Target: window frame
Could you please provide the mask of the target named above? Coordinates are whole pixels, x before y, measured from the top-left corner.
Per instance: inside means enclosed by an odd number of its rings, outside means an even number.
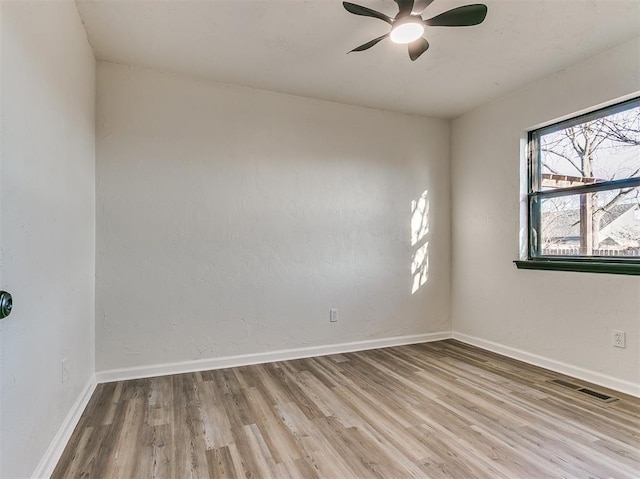
[[[544,135],[558,131],[599,118],[640,106],[640,96],[545,126],[527,132],[527,240],[527,259],[514,261],[519,269],[533,269],[640,275],[640,257],[606,256],[544,255],[539,251],[542,239],[536,232],[541,230],[541,200],[579,194],[633,187],[640,187],[640,177],[636,177],[541,191],[540,184],[542,173],[541,153],[539,147],[539,138]]]

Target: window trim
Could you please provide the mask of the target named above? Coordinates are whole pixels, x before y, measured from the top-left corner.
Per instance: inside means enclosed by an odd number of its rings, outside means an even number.
[[[518,269],[563,271],[574,272],[604,273],[630,275],[640,275],[640,263],[622,260],[610,259],[606,261],[600,261],[600,257],[595,258],[577,257],[573,257],[569,261],[565,256],[560,258],[530,259],[513,261]]]
[[[543,199],[630,187],[640,187],[640,177],[636,177],[544,191],[540,191],[539,184],[541,176],[541,153],[539,149],[539,137],[604,116],[614,114],[631,108],[640,107],[640,96],[628,100],[529,131],[527,137],[527,258],[513,261],[519,269],[559,270],[564,271],[640,275],[640,257],[575,256],[545,255],[538,253],[541,239],[535,237],[535,230],[540,231],[540,208],[535,206]]]

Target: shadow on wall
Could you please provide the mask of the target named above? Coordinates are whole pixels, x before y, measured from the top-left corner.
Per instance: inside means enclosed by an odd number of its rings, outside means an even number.
[[[429,203],[428,192],[426,189],[416,200],[412,200],[411,205],[411,245],[413,253],[411,266],[412,284],[412,289],[411,293],[414,294],[427,282],[429,266],[428,243],[427,236],[429,232]]]

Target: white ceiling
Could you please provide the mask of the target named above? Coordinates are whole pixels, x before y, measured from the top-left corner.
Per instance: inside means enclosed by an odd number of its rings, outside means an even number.
[[[415,62],[409,60],[406,47],[385,40],[368,51],[346,55],[347,51],[388,31],[389,26],[380,20],[353,15],[345,11],[340,0],[77,0],[78,8],[98,60],[151,68],[270,90],[388,110],[451,118],[498,97],[616,45],[640,36],[640,0],[481,0],[489,6],[488,18],[479,26],[464,28],[429,27],[425,35],[432,47]],[[424,19],[476,0],[437,0],[423,14]],[[350,0],[393,16],[398,9],[392,0]]]

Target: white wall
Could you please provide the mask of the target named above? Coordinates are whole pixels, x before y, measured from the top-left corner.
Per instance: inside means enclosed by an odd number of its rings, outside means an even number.
[[[2,124],[1,239],[2,288],[13,293],[15,308],[9,317],[0,322],[1,406],[2,440],[0,477],[10,479],[31,476],[76,401],[93,376],[94,364],[95,155],[94,116],[95,108],[95,60],[73,2],[23,2],[1,1],[1,92]],[[61,359],[68,359],[69,379],[62,385]]]
[[[97,371],[113,369],[443,331],[450,330],[449,122],[343,105],[100,63],[98,69],[97,177]],[[427,283],[412,296],[410,228],[410,203],[428,189],[430,196],[430,270]],[[338,324],[328,322],[331,307],[341,310]]]
[[[640,47],[637,39],[571,67],[547,79],[460,117],[453,122],[452,143],[453,264],[452,275],[452,312],[455,331],[593,372],[622,381],[640,384],[640,277],[566,272],[518,270],[512,262],[519,258],[521,140],[527,129],[634,92],[640,87]],[[627,331],[627,349],[616,349],[611,346],[612,329]]]

